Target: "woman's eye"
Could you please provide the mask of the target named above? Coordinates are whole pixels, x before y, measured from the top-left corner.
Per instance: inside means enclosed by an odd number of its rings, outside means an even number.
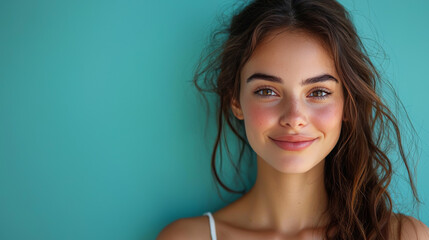
[[[272,96],[276,96],[276,94],[273,90],[268,88],[263,88],[265,89],[260,89],[255,92],[255,94],[256,94],[263,97]]]
[[[313,91],[312,91],[309,96],[310,97],[318,99],[321,99],[319,100],[326,98],[331,94],[329,91],[322,89],[318,89]],[[266,97],[277,96],[276,92],[270,88],[262,88],[256,91],[255,90],[255,94],[261,97]]]
[[[322,99],[326,98],[330,93],[331,95],[331,93],[324,90],[318,89],[320,90],[316,90],[310,93],[310,97],[314,97],[317,98]]]

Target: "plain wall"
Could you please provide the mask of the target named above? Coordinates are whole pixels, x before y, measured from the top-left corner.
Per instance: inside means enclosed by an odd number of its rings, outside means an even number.
[[[201,215],[207,211],[215,211],[239,196],[230,194],[224,202],[218,197],[211,174],[210,159],[213,140],[204,135],[206,114],[204,107],[191,83],[193,72],[211,31],[216,28],[217,19],[234,4],[233,0],[99,1],[92,0],[78,1],[19,0],[15,1],[0,1],[0,239],[14,240],[103,239],[154,239],[160,230],[169,223],[179,218]],[[417,187],[424,202],[418,212],[422,221],[429,226],[429,191],[426,185],[429,181],[429,109],[427,102],[429,83],[428,75],[429,37],[429,2],[424,0],[401,1],[397,0],[342,0],[343,4],[350,10],[359,30],[370,49],[377,64],[383,67],[383,75],[392,82],[421,138],[421,158],[417,172]],[[404,183],[398,183],[395,189],[407,198],[409,191]],[[212,123],[207,129],[210,135],[216,129]],[[376,50],[377,44],[384,49],[386,56]]]

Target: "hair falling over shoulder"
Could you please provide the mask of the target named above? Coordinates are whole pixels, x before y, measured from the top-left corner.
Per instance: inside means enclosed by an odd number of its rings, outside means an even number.
[[[257,0],[251,2],[234,15],[226,30],[215,33],[215,37],[224,37],[220,46],[203,58],[198,67],[194,79],[195,85],[200,92],[215,93],[218,99],[217,118],[217,134],[212,154],[212,170],[218,183],[229,192],[242,193],[244,191],[235,191],[226,186],[219,177],[215,165],[218,150],[222,156],[222,137],[226,141],[225,133],[226,125],[239,140],[240,150],[239,164],[245,150],[250,148],[245,136],[243,123],[234,118],[231,109],[231,100],[238,97],[240,86],[240,71],[258,44],[272,31],[282,29],[305,31],[321,39],[328,48],[334,60],[336,69],[343,83],[344,98],[344,119],[340,137],[335,147],[325,159],[325,184],[329,199],[328,213],[331,219],[325,234],[328,239],[389,239],[391,222],[394,217],[392,199],[388,189],[393,174],[392,163],[387,154],[388,148],[394,144],[407,171],[409,181],[415,200],[419,201],[407,155],[403,148],[400,130],[397,119],[378,94],[378,85],[381,80],[380,75],[368,56],[348,13],[343,6],[334,0]],[[238,174],[237,166],[234,166]]]

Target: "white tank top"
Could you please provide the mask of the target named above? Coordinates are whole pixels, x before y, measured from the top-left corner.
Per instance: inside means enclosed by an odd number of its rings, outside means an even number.
[[[214,219],[211,213],[212,212],[207,212],[203,214],[206,215],[209,217],[210,230],[211,238],[213,240],[217,240],[216,232],[215,223]]]

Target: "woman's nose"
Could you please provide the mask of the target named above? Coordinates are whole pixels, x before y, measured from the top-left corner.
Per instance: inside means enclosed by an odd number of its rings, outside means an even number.
[[[282,110],[281,112],[282,114],[280,118],[280,123],[282,126],[291,128],[295,130],[297,130],[307,125],[307,117],[305,113],[305,108],[304,104],[300,102],[301,101],[294,99],[296,100],[286,100],[284,104],[281,105]]]

